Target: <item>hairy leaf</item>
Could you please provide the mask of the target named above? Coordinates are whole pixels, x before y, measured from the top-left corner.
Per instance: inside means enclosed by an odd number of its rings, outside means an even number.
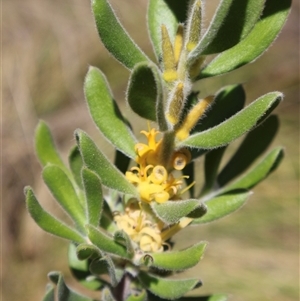
[[[201,72],[198,77],[198,79],[208,77],[219,75],[231,71],[251,62],[258,58],[265,50],[269,48],[272,43],[276,38],[281,30],[288,16],[291,5],[291,0],[267,0],[262,16],[253,29],[245,39],[235,46],[223,52],[208,64]]]
[[[81,175],[81,171],[83,164],[79,149],[78,149],[77,145],[71,149],[69,156],[69,165],[72,172],[77,185],[82,189],[83,189],[83,185]]]
[[[105,186],[123,193],[134,195],[137,193],[135,188],[115,166],[111,163],[97,147],[91,138],[87,134],[83,132],[78,130],[76,133],[76,137],[81,154],[84,162],[87,167],[93,171],[100,177],[101,181]]]
[[[85,79],[84,88],[86,100],[89,107],[90,113],[95,123],[104,136],[118,149],[123,152],[128,156],[132,158],[135,158],[134,146],[136,142],[131,130],[128,126],[118,107],[118,106],[113,97],[105,76],[100,70],[94,67],[90,67]]]
[[[31,216],[40,227],[45,231],[52,234],[60,237],[66,239],[79,243],[85,242],[85,240],[81,234],[53,216],[43,209],[39,203],[30,187],[25,187],[25,190],[27,209]]]

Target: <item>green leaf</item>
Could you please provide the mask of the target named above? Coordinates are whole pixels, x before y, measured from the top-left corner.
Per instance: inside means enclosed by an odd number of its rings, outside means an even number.
[[[161,58],[162,54],[161,46],[162,44],[161,29],[161,25],[164,24],[168,31],[170,37],[172,41],[174,40],[179,22],[185,22],[186,18],[186,14],[188,11],[188,1],[184,0],[183,1],[163,0],[150,0],[149,2],[147,16],[149,34],[158,60]]]
[[[92,171],[85,167],[82,170],[82,177],[84,185],[85,195],[86,200],[87,216],[88,223],[96,227],[99,226],[101,216],[102,212],[103,202],[102,187],[100,179],[96,173]]]
[[[112,287],[116,287],[121,280],[124,274],[124,269],[116,269],[116,268],[110,256],[106,256],[99,259],[97,259],[93,260],[90,266],[90,269],[93,274],[98,275],[102,275],[106,274],[109,275],[110,280]]]
[[[199,148],[206,149],[211,149],[223,146],[228,144],[241,136],[253,128],[262,117],[264,115],[271,112],[278,104],[282,99],[282,94],[278,92],[272,92],[274,93],[269,93],[259,98],[244,109],[233,116],[227,120],[216,126],[203,132],[196,134],[192,135],[184,141],[177,145],[178,148],[186,146]]]
[[[139,292],[135,292],[135,294],[130,296],[125,300],[127,301],[145,301],[149,300],[147,298],[147,294],[145,290],[143,290]]]
[[[262,16],[253,29],[245,39],[235,46],[220,54],[205,67],[198,76],[198,79],[208,77],[219,75],[231,71],[251,62],[260,56],[272,43],[276,38],[281,30],[288,16],[291,4],[291,0],[267,0]]]
[[[55,301],[55,289],[53,285],[47,285],[46,292],[46,293],[42,301]]]
[[[108,287],[105,287],[102,291],[101,293],[102,297],[102,300],[100,301],[116,301]]]
[[[85,240],[80,233],[73,229],[68,226],[61,221],[60,221],[43,209],[36,198],[30,186],[26,186],[24,190],[25,196],[26,194],[26,199],[27,209],[31,216],[40,227],[45,231],[52,234],[60,237],[66,239],[79,243],[85,242]]]
[[[91,138],[87,134],[83,132],[78,130],[75,135],[76,135],[77,142],[84,162],[87,167],[93,171],[101,178],[102,184],[110,188],[126,194],[135,195],[137,194],[135,187],[130,183],[128,181],[122,173],[111,163],[97,147]]]
[[[251,192],[241,189],[240,190],[230,191],[226,194],[221,195],[211,199],[206,202],[205,203],[207,207],[207,213],[203,216],[193,221],[192,224],[198,224],[207,223],[221,218],[228,215],[233,212],[240,208],[247,200]]]
[[[133,69],[130,77],[128,86],[127,91],[127,101],[132,110],[137,114],[143,118],[154,121],[157,121],[156,110],[157,106],[163,101],[163,93],[162,82],[158,68],[154,64],[150,63],[144,63],[144,62],[136,65]]]
[[[52,272],[48,274],[48,276],[51,281],[57,284],[57,300],[60,301],[92,301],[94,300],[90,298],[79,294],[67,287],[67,286],[64,281],[62,274],[58,272]]]
[[[193,50],[188,57],[188,61],[193,61],[198,58],[203,54],[207,55],[221,52],[230,48],[237,44],[245,38],[253,28],[260,16],[264,6],[265,0],[222,0],[217,10],[209,27],[194,50]]]
[[[246,96],[245,92],[242,85],[230,85],[221,89],[217,94],[212,104],[210,109],[206,111],[204,116],[199,121],[193,130],[192,133],[200,132],[206,130],[215,126],[223,122],[231,117],[241,110],[242,110],[245,104]]]
[[[128,34],[120,23],[113,10],[111,6],[107,0],[92,0],[92,9],[94,14],[95,20],[99,35],[104,45],[111,54],[121,63],[126,67],[130,69],[134,67],[135,64],[145,61],[150,61],[147,57],[141,50],[134,42]]]
[[[171,224],[177,223],[181,218],[186,216],[198,208],[201,207],[202,211],[206,211],[205,205],[200,202],[199,200],[194,199],[190,199],[188,200],[172,201],[168,201],[164,203],[160,204],[153,202],[151,203],[151,207],[156,215],[165,223],[170,225]]]
[[[207,244],[203,242],[200,242],[191,247],[184,250],[178,251],[174,251],[159,253],[152,253],[144,256],[149,256],[153,259],[149,261],[151,262],[151,266],[162,270],[179,271],[184,270],[190,268],[194,266],[201,260],[205,250]]]
[[[108,236],[103,230],[96,228],[91,225],[87,225],[86,227],[88,231],[88,236],[92,243],[96,246],[101,250],[105,252],[119,256],[123,258],[130,258],[130,256],[127,252],[126,248],[114,240],[113,237]]]
[[[272,115],[264,122],[257,127],[246,136],[239,148],[219,174],[217,181],[220,187],[225,185],[234,178],[243,173],[267,148],[271,143],[277,132],[279,125],[279,121],[276,115]]]
[[[94,246],[86,244],[80,244],[77,248],[72,242],[69,246],[68,254],[69,266],[73,276],[78,280],[80,284],[91,290],[98,290],[103,287],[103,283],[97,278],[92,275],[89,269],[89,262],[87,259],[93,255],[99,253],[98,249]],[[83,255],[86,257],[83,259]]]
[[[43,170],[43,179],[57,201],[68,214],[80,229],[84,232],[84,226],[86,222],[86,219],[83,207],[81,205],[80,200],[77,195],[72,184],[67,175],[59,166],[53,165],[47,165]]]
[[[135,158],[134,146],[136,142],[131,130],[128,126],[126,121],[122,115],[113,97],[105,76],[100,70],[94,67],[90,67],[85,79],[84,88],[85,95],[90,112],[91,115],[95,123],[104,136],[118,149],[130,157]]]
[[[257,164],[249,171],[243,175],[234,182],[228,186],[224,187],[224,191],[226,192],[230,190],[239,188],[250,189],[257,185],[257,184],[263,180],[272,172],[277,168],[281,161],[283,157],[284,153],[282,147],[277,147],[271,151]]]
[[[76,144],[71,150],[69,156],[69,165],[72,172],[77,185],[82,189],[83,189],[83,185],[81,175],[81,171],[83,164],[79,149],[78,148]]]
[[[121,230],[114,232],[114,238],[116,242],[121,244],[125,246],[128,254],[131,256],[134,254],[134,249],[132,245],[132,242],[130,238],[127,234],[127,233],[122,230]]]
[[[213,187],[217,176],[220,163],[224,153],[226,147],[220,147],[222,148],[214,149],[212,150],[205,155],[204,170],[205,178],[205,182],[203,187],[201,191],[201,195],[208,193]]]
[[[204,296],[190,297],[185,297],[175,300],[176,301],[227,301],[228,299],[228,297],[226,295],[222,294],[215,294],[213,295]],[[148,301],[152,301],[153,300],[151,299]],[[157,301],[155,300],[154,300],[153,301]]]
[[[50,163],[50,164],[54,164],[59,166],[66,171],[66,167],[63,162],[57,150],[55,145],[49,128],[45,122],[43,121],[39,121],[39,123],[36,129],[35,134],[35,148],[37,155],[38,158],[43,167],[44,166],[45,166]]]
[[[201,282],[197,279],[186,279],[172,280],[155,276],[145,272],[141,271],[138,277],[147,290],[148,290],[155,295],[161,298],[164,298],[168,300],[172,300],[176,298],[179,298],[191,290],[201,285]]]

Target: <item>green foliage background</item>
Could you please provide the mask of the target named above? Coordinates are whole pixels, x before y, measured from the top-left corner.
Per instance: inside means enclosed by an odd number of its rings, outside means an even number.
[[[93,138],[103,145],[103,149],[109,154],[112,148],[99,136],[91,121],[84,101],[82,85],[89,64],[100,67],[107,76],[116,97],[125,108],[124,94],[129,73],[110,56],[99,41],[88,1],[30,0],[3,0],[3,124],[2,141],[3,145],[2,218],[2,296],[4,301],[23,300],[40,300],[44,292],[43,288],[47,281],[46,275],[49,270],[64,270],[66,281],[73,285],[67,266],[67,243],[42,232],[29,217],[25,209],[23,187],[29,183],[33,186],[40,200],[44,200],[46,208],[51,202],[51,197],[42,182],[41,171],[33,150],[34,129],[39,118],[46,120],[53,130],[57,142],[65,158],[73,140],[73,130],[78,127],[92,134]],[[255,193],[245,207],[228,218],[200,228],[188,229],[194,232],[188,235],[184,231],[177,236],[178,249],[201,239],[210,242],[201,264],[188,272],[189,276],[198,276],[205,282],[200,294],[212,292],[232,293],[232,300],[298,300],[298,233],[299,229],[298,212],[299,190],[299,45],[299,3],[295,0],[290,17],[280,36],[271,49],[253,64],[212,80],[208,79],[202,81],[202,94],[206,95],[228,84],[246,82],[247,101],[273,90],[283,91],[285,99],[276,110],[283,126],[273,144],[286,146],[286,156],[279,169],[255,189]],[[146,2],[129,0],[120,1],[114,0],[113,5],[125,26],[144,51],[151,56],[151,46],[147,36],[145,16]],[[205,19],[208,21],[218,1],[210,1]],[[136,132],[145,123],[137,120]],[[134,116],[125,109],[129,119]],[[133,6],[137,13],[132,14]]]

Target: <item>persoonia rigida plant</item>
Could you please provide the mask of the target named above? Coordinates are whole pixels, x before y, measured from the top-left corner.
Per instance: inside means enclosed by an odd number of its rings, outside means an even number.
[[[134,135],[130,122],[124,117],[113,96],[104,74],[95,67],[90,67],[84,83],[85,97],[92,119],[102,134],[115,148],[115,161],[111,163],[89,136],[81,130],[75,130],[76,145],[70,151],[68,166],[61,160],[48,127],[42,120],[37,127],[35,139],[37,155],[43,167],[43,179],[56,200],[73,222],[68,224],[58,219],[42,208],[30,187],[25,188],[26,200],[28,211],[37,224],[47,232],[70,241],[69,264],[74,275],[81,284],[93,290],[99,290],[99,300],[108,301],[202,300],[219,301],[228,299],[225,295],[215,295],[192,298],[182,296],[201,285],[199,278],[179,279],[170,277],[196,265],[202,259],[207,242],[200,241],[181,250],[173,250],[172,237],[183,228],[198,226],[221,218],[235,211],[245,203],[251,193],[251,189],[275,170],[283,156],[282,148],[276,147],[255,161],[266,150],[276,133],[278,126],[278,118],[270,114],[283,98],[281,92],[271,92],[258,98],[245,107],[245,94],[242,85],[226,86],[212,95],[199,96],[199,92],[193,90],[193,84],[205,78],[217,76],[231,71],[255,60],[272,44],[284,25],[291,5],[291,0],[221,0],[207,30],[202,29],[203,0],[189,1],[149,0],[147,14],[148,30],[157,61],[153,62],[132,40],[121,24],[107,0],[92,0],[92,9],[100,38],[109,52],[131,72],[126,94],[127,104],[135,113],[146,120],[143,141],[139,142]],[[52,271],[49,275],[50,283],[43,301],[92,301],[89,297],[82,296],[66,286],[62,274]],[[229,143],[244,135],[240,145],[222,169],[218,168]],[[202,155],[204,161],[203,182],[195,182],[196,160]]]

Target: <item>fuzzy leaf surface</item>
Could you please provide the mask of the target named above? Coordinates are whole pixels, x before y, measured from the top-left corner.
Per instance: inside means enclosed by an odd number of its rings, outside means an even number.
[[[43,121],[39,121],[39,123],[36,129],[35,134],[35,149],[39,160],[43,167],[44,166],[45,166],[50,163],[50,164],[54,164],[61,167],[62,169],[66,170],[66,167],[63,162],[57,150],[50,130],[47,124]]]
[[[88,223],[96,227],[99,226],[101,215],[102,214],[103,200],[102,187],[100,179],[96,173],[92,171],[85,167],[82,170],[82,177],[84,185],[85,195],[86,200],[87,218]]]
[[[179,271],[187,269],[192,267],[196,265],[201,259],[204,253],[207,244],[203,242],[200,242],[191,247],[184,250],[158,253],[154,253],[148,254],[152,257],[151,266],[162,270]]]
[[[147,290],[148,290],[153,294],[161,298],[169,300],[173,300],[182,296],[194,288],[200,285],[202,283],[197,279],[187,279],[173,280],[165,278],[158,277],[144,272],[140,272],[138,277]]]
[[[113,97],[105,76],[100,70],[94,67],[90,67],[85,79],[84,88],[85,95],[90,113],[95,123],[101,132],[107,139],[110,142],[118,149],[123,152],[128,156],[132,158],[135,158],[134,146],[136,142],[132,132],[121,113],[118,106]]]
[[[236,177],[244,172],[267,148],[271,143],[277,132],[279,125],[279,121],[277,116],[272,115],[265,121],[253,130],[249,132],[236,152],[222,170],[218,176],[217,182],[221,187],[225,185],[230,181]]]
[[[67,286],[64,281],[64,279],[61,273],[57,272],[52,272],[48,274],[48,275],[51,281],[53,281],[57,286],[57,300],[60,301],[94,301],[91,298],[81,295],[67,287]]]
[[[192,60],[197,58],[204,54],[206,55],[210,54],[219,53],[232,47],[237,44],[245,38],[253,28],[260,16],[264,6],[265,0],[224,0],[221,1],[217,10],[209,27],[197,46],[189,55],[188,59]]]
[[[96,24],[100,38],[107,49],[118,61],[126,67],[130,69],[134,67],[134,65],[140,62],[149,60],[147,57],[131,38],[119,21],[113,10],[111,6],[107,0],[92,0],[92,8],[94,15]]]
[[[85,239],[81,235],[81,234],[53,216],[43,209],[39,203],[30,187],[25,187],[25,190],[27,209],[31,216],[39,226],[41,228],[45,231],[52,234],[62,238],[67,239],[79,243],[85,242]]]
[[[203,132],[196,134],[192,135],[184,141],[176,145],[179,147],[186,146],[204,149],[211,149],[223,146],[228,144],[241,136],[252,129],[263,116],[267,113],[269,114],[278,104],[282,99],[282,94],[278,92],[273,92],[265,95],[259,98],[253,102],[244,109],[233,116],[227,120],[216,126]]]
[[[235,46],[221,53],[206,66],[201,72],[198,77],[198,79],[219,75],[231,71],[251,62],[255,60],[269,48],[280,32],[288,16],[291,5],[291,0],[267,0],[261,19],[258,21],[253,29],[246,38]]]
[[[55,301],[55,290],[54,286],[53,286],[50,284],[46,286],[49,286],[46,289],[46,293],[42,301]]]
[[[272,172],[277,168],[283,158],[284,154],[283,150],[280,146],[271,151],[258,163],[254,167],[231,184],[224,187],[224,191],[228,191],[230,190],[239,188],[250,189],[257,185],[257,184],[263,180]]]
[[[143,290],[138,294],[129,296],[126,300],[127,301],[145,301],[149,300],[147,298],[147,294],[145,290]]]
[[[124,258],[129,258],[129,255],[125,247],[118,243],[111,237],[110,236],[99,229],[91,225],[87,225],[86,227],[88,231],[88,236],[92,243],[96,246],[101,250],[121,257]]]
[[[80,228],[84,231],[84,226],[86,222],[86,219],[84,210],[77,195],[72,183],[66,173],[59,166],[53,165],[47,165],[43,170],[43,177],[44,181],[57,201],[68,214],[76,224]]]
[[[184,0],[183,1],[163,0],[150,0],[148,6],[147,17],[149,34],[155,51],[156,56],[159,61],[162,55],[162,51],[161,47],[162,43],[161,29],[161,25],[165,24],[172,42],[174,39],[176,34],[177,28],[179,22],[185,22],[186,17],[186,13],[188,10],[188,1]]]
[[[241,207],[247,200],[251,192],[241,189],[242,190],[233,191],[223,195],[219,196],[205,202],[207,209],[207,213],[203,216],[193,221],[192,224],[198,224],[207,223],[221,218],[235,211]]]
[[[190,200],[172,201],[168,201],[164,203],[160,204],[156,203],[157,202],[152,202],[151,206],[156,215],[164,222],[167,224],[173,224],[177,222],[183,217],[187,216],[187,215],[195,210],[199,207],[203,208],[203,212],[204,211],[206,210],[205,205],[200,202],[199,200],[193,199],[188,199]]]
[[[83,164],[79,149],[78,149],[77,145],[71,149],[68,160],[69,160],[69,165],[75,180],[77,185],[82,189],[83,189],[83,185],[81,175],[81,171]]]
[[[126,194],[134,195],[137,193],[135,188],[125,177],[106,157],[98,148],[93,141],[87,134],[83,132],[78,130],[76,133],[76,137],[77,141],[83,160],[85,164],[88,168],[96,173],[100,177],[102,184],[110,188]]]

